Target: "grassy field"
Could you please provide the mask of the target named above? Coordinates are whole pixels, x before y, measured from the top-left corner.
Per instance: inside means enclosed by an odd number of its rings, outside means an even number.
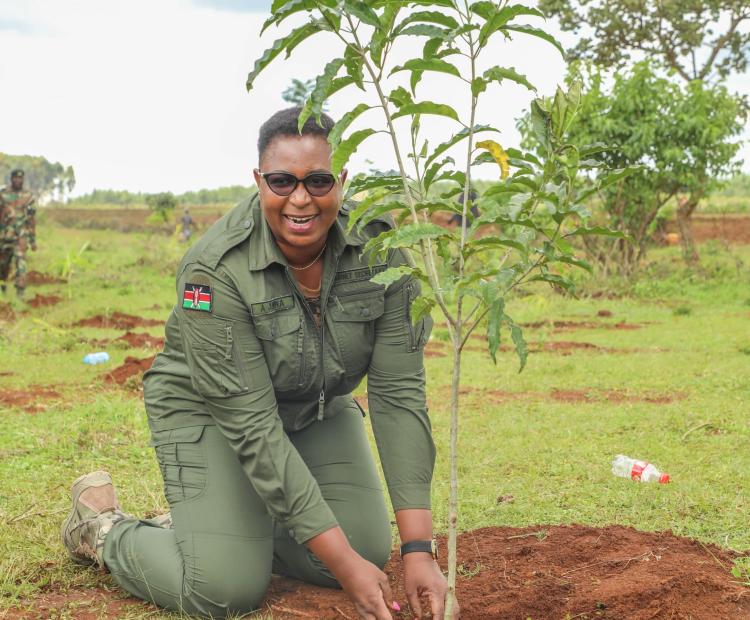
[[[490,362],[482,339],[473,340],[464,362],[461,439],[461,530],[484,526],[577,523],[596,525],[619,523],[646,530],[666,530],[741,551],[750,549],[750,448],[748,409],[750,402],[750,268],[750,247],[702,246],[702,270],[685,273],[676,248],[655,250],[639,284],[585,281],[581,300],[566,299],[541,288],[511,303],[509,311],[518,322],[563,321],[525,329],[526,339],[537,349],[520,375],[514,353],[502,352],[496,366]],[[95,349],[88,340],[119,337],[124,330],[71,327],[80,318],[118,311],[164,321],[174,298],[173,273],[184,247],[168,237],[40,227],[40,252],[31,255],[30,268],[49,274],[65,269],[72,274],[69,283],[34,287],[28,292],[62,296],[58,305],[34,309],[15,304],[15,321],[0,321],[0,393],[46,389],[58,394],[37,401],[38,412],[0,405],[0,612],[20,599],[77,586],[110,587],[107,577],[71,565],[59,541],[59,524],[67,512],[69,485],[76,476],[101,467],[113,473],[124,509],[142,516],[167,509],[139,394],[104,384],[103,375],[129,355],[143,358],[155,352],[110,345],[111,362],[106,367],[81,364],[82,355]],[[439,453],[434,486],[435,523],[439,531],[445,531],[448,487],[448,400],[451,364],[444,329],[436,325],[427,359],[430,408]],[[651,460],[673,476],[670,485],[641,485],[612,476],[609,463],[617,452]],[[168,618],[177,616],[135,610],[131,617]],[[160,326],[135,331],[163,335]]]

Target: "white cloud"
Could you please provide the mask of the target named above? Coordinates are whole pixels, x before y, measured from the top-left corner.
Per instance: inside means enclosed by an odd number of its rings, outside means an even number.
[[[77,194],[99,187],[151,191],[175,191],[251,182],[251,170],[256,164],[256,143],[259,124],[284,104],[280,95],[293,78],[314,78],[338,48],[333,38],[319,34],[297,48],[288,62],[277,58],[248,95],[243,86],[250,67],[281,31],[272,28],[260,39],[258,34],[266,13],[240,12],[234,0],[132,0],[126,4],[108,0],[31,0],[21,3],[0,2],[0,79],[4,93],[0,101],[0,132],[3,152],[37,154],[74,166],[78,179]],[[520,36],[510,44],[497,39],[492,64],[513,65],[546,93],[563,79],[564,65],[554,48],[538,40]],[[480,109],[477,121],[491,123],[503,130],[499,140],[506,146],[518,142],[514,122],[532,98],[522,87],[493,88]],[[447,76],[433,78],[418,89],[418,99],[435,99],[466,109],[462,84]],[[367,158],[383,169],[395,165],[386,136],[381,136],[354,156],[350,168],[355,171],[365,169]],[[331,113],[338,116],[351,106],[354,95],[343,94],[331,103]],[[376,110],[361,122],[382,127]],[[443,122],[425,119],[425,128],[439,130]],[[412,37],[415,51],[422,41]]]

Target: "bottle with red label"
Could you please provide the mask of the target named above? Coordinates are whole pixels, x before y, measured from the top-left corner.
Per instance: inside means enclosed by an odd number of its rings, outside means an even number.
[[[646,461],[633,459],[621,454],[615,457],[612,463],[612,473],[618,476],[642,482],[658,482],[664,484],[670,482],[670,476],[666,473],[662,473],[652,464]]]

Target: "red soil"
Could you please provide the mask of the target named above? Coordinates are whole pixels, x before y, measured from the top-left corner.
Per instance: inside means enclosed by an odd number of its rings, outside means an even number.
[[[150,368],[154,360],[155,356],[151,356],[147,358],[140,359],[130,356],[125,358],[124,363],[105,375],[105,381],[123,386],[132,377],[142,374]]]
[[[0,302],[0,320],[9,321],[14,321],[16,316],[14,311],[11,305],[4,302]]]
[[[30,285],[57,284],[66,282],[66,280],[44,273],[33,270],[28,272],[27,273],[27,284]]]
[[[62,301],[61,297],[54,295],[45,296],[38,293],[34,298],[28,301],[28,304],[32,307],[36,308],[55,305]]]
[[[45,410],[48,405],[42,401],[59,398],[60,394],[49,386],[29,386],[28,390],[0,390],[0,405],[7,407],[16,407],[21,408],[30,413],[36,413]],[[14,373],[1,373],[10,375]]]
[[[87,327],[110,328],[130,330],[136,327],[143,326],[152,326],[163,325],[164,321],[161,320],[147,319],[119,312],[115,312],[108,316],[102,315],[97,315],[79,321],[73,324],[73,327]]]
[[[458,539],[459,576],[456,584],[462,620],[561,620],[565,618],[584,620],[599,618],[638,620],[736,619],[750,618],[750,590],[734,581],[730,572],[736,553],[671,534],[642,532],[623,526],[595,527],[571,525],[516,528],[490,527],[464,533]],[[261,610],[273,613],[274,620],[298,620],[305,617],[320,620],[357,620],[357,614],[343,591],[324,589],[281,577],[274,577]],[[130,604],[139,605],[141,613],[147,610],[135,600],[100,589],[75,589],[65,593],[47,592],[8,612],[7,619],[65,617],[64,610],[73,611],[76,619],[118,618]],[[386,569],[395,599],[403,611],[393,614],[396,619],[413,618],[403,587],[402,565],[395,551]],[[440,540],[441,568],[446,566],[445,540]],[[501,496],[504,503],[513,499]]]
[[[152,336],[146,333],[136,333],[128,331],[123,335],[116,339],[116,341],[123,341],[134,348],[162,348],[164,345],[164,338]]]
[[[613,323],[607,323],[592,321],[553,320],[555,321],[539,321],[521,324],[522,327],[531,329],[545,327],[553,327],[555,332],[567,331],[583,329],[602,329],[631,330],[643,328],[643,324],[632,324],[623,322]],[[611,313],[607,314],[600,314],[607,311],[601,311],[598,315],[604,317],[611,316]]]

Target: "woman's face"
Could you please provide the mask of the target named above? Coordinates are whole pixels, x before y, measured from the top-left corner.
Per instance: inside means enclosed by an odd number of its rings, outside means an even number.
[[[287,196],[281,196],[271,190],[266,180],[261,177],[261,173],[284,172],[301,179],[312,173],[330,173],[331,159],[331,149],[326,139],[321,136],[307,134],[300,136],[278,136],[268,145],[262,155],[259,169],[254,171],[255,180],[258,186],[261,209],[281,249],[319,249],[325,241],[329,230],[335,221],[342,201],[342,186],[346,178],[346,170],[342,172],[332,189],[322,196],[311,196],[302,182]]]

